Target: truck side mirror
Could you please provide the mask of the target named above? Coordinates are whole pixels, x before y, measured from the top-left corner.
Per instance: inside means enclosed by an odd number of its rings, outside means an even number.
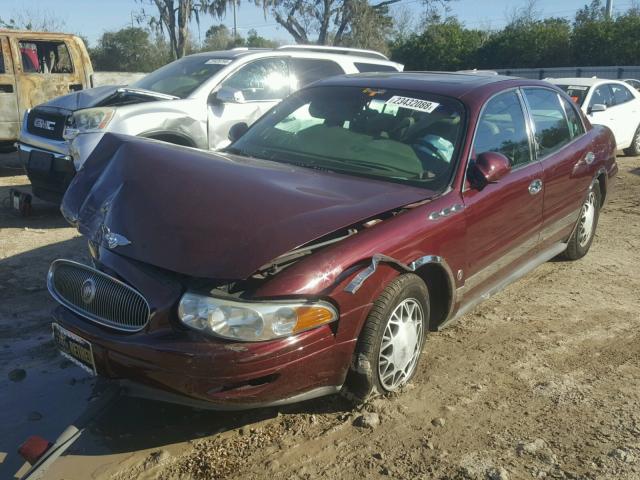
[[[246,102],[245,98],[242,91],[226,87],[222,87],[216,92],[209,96],[210,102],[211,104],[212,100],[219,103],[236,103],[241,104]]]
[[[228,134],[228,138],[231,142],[235,142],[237,140],[243,135],[245,134],[248,129],[248,125],[244,122],[240,122],[233,125],[230,129]]]

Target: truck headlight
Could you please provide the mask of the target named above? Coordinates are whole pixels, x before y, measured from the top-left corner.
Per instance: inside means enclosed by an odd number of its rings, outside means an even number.
[[[186,326],[210,335],[238,341],[264,341],[293,335],[337,320],[338,314],[336,310],[330,303],[322,301],[315,302],[293,301],[247,302],[215,297],[188,292],[180,300],[178,311],[179,318]]]
[[[81,133],[85,133],[104,130],[112,119],[115,113],[115,108],[100,107],[102,108],[90,108],[77,111],[72,114],[69,124],[64,130],[63,137],[68,140],[71,140]]]

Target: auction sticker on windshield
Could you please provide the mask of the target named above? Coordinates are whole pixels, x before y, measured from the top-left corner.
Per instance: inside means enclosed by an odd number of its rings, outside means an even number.
[[[231,63],[231,59],[213,58],[206,61],[205,64],[222,65],[227,65]]]
[[[428,113],[432,113],[440,104],[435,102],[413,98],[400,96],[393,96],[385,102],[386,104],[395,105],[406,108],[424,112]]]
[[[96,375],[96,372],[91,343],[84,339],[67,330],[56,323],[52,323],[52,330],[54,343],[62,355],[93,375]]]

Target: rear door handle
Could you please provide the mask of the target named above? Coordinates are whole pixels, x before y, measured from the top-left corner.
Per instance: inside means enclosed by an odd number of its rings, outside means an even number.
[[[529,192],[531,195],[535,195],[539,193],[542,189],[543,184],[542,180],[538,179],[534,179],[530,184],[528,188]]]
[[[3,93],[13,93],[14,91],[13,85],[11,84],[0,84],[0,92]]]
[[[83,89],[82,84],[70,84],[69,86],[69,90],[73,92],[82,90]]]

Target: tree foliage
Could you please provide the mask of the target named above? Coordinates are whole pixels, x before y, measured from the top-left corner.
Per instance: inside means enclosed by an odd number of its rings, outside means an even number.
[[[97,47],[89,50],[95,70],[107,71],[149,72],[171,61],[171,56],[169,48],[163,38],[150,39],[150,31],[137,27],[129,27],[117,31],[105,32],[98,41]]]
[[[236,47],[265,48],[273,48],[278,46],[278,42],[260,36],[255,29],[250,29],[247,33],[247,37],[245,38],[239,35],[234,38],[232,34],[224,24],[210,26],[205,35],[205,39],[201,47],[201,51],[211,51],[224,50]]]
[[[157,29],[160,33],[168,33],[173,58],[181,58],[188,52],[190,39],[189,30],[190,21],[194,18],[199,25],[201,15],[212,15],[220,18],[225,12],[228,5],[228,0],[137,0],[144,5],[153,6],[157,9],[157,14],[149,13],[143,8],[138,20],[147,20],[150,27]]]
[[[483,68],[507,68],[516,65],[523,68],[530,67],[553,67],[570,65],[571,59],[571,27],[569,21],[559,18],[548,18],[541,20],[517,20],[489,37],[488,41],[478,50],[476,58],[477,64]]]
[[[486,40],[487,35],[479,30],[465,29],[462,24],[454,18],[449,18],[440,23],[430,21],[421,34],[413,34],[406,39],[394,44],[391,50],[393,59],[405,64],[405,70],[453,70],[474,68],[476,54]]]
[[[50,32],[59,32],[65,28],[65,22],[59,18],[52,11],[35,9],[23,9],[14,13],[9,17],[4,19],[0,16],[0,28],[28,30]]]
[[[386,40],[390,32],[389,25],[393,25],[393,20],[389,14],[389,6],[399,2],[401,0],[379,0],[370,4],[367,0],[263,0],[263,5],[270,10],[275,19],[294,39],[297,43],[327,45],[359,44],[371,48],[371,45]],[[431,11],[434,5],[445,5],[451,0],[421,0],[426,11]],[[374,31],[377,24],[379,31]]]
[[[534,1],[528,2],[524,8],[514,10],[509,23],[501,30],[487,32],[466,28],[455,19],[447,18],[443,20],[435,17],[424,25],[421,33],[416,33],[393,43],[391,48],[394,59],[405,64],[405,69],[451,70],[477,68],[491,69],[605,65],[636,65],[640,63],[640,8],[633,7],[612,19],[607,19],[602,0],[594,0],[578,11],[573,22],[563,18],[540,18]]]

